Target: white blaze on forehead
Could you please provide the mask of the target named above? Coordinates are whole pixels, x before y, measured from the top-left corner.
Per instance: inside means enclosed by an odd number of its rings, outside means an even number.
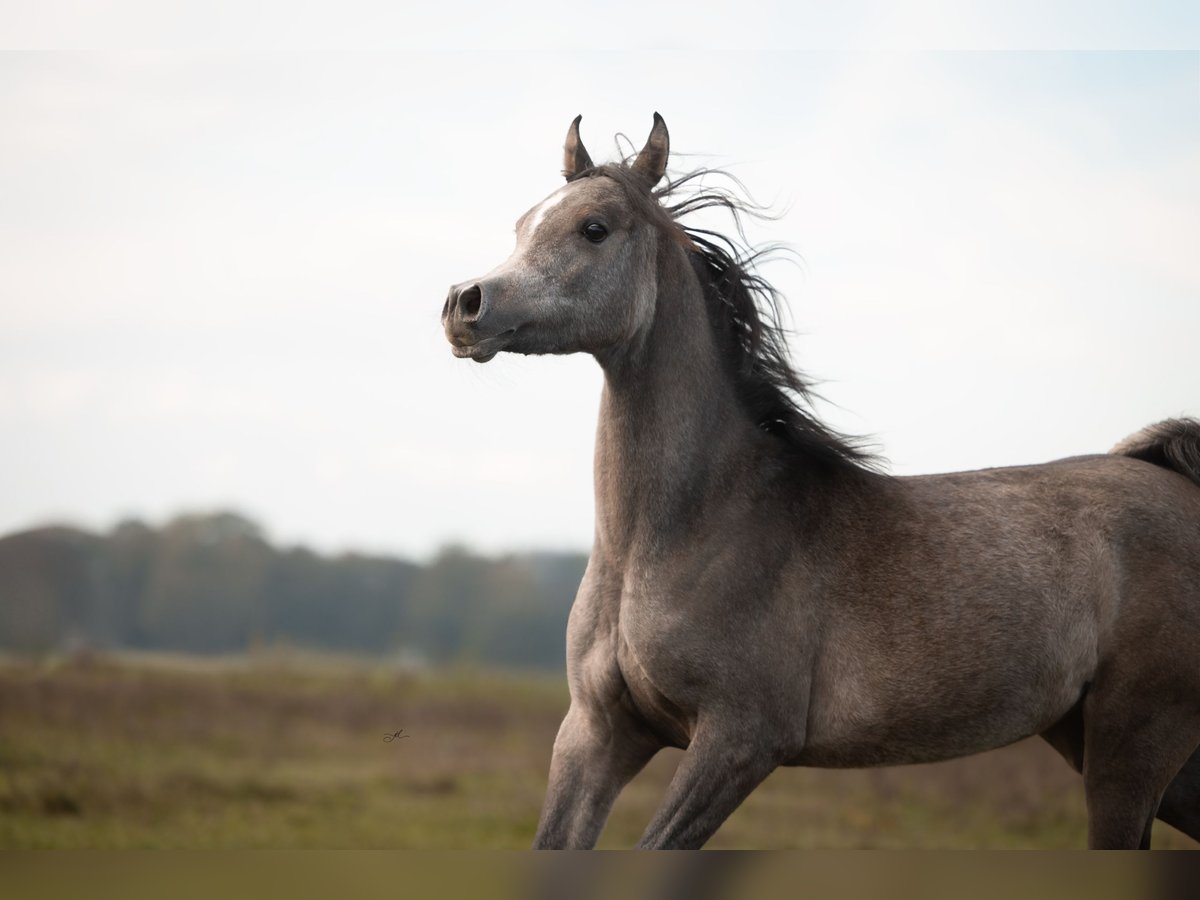
[[[571,186],[568,185],[561,188],[544,200],[534,211],[529,224],[529,235],[535,234],[548,212],[554,207],[566,199],[566,193]]]

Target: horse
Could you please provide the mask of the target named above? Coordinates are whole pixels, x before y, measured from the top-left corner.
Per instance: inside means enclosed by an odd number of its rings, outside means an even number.
[[[1200,840],[1200,421],[1181,417],[1152,425],[1104,453],[1033,465],[905,477],[890,476],[862,444],[826,427],[811,410],[812,384],[789,360],[777,295],[742,236],[739,216],[754,208],[732,189],[704,187],[703,170],[665,181],[670,139],[657,112],[646,145],[632,158],[596,165],[581,142],[577,116],[564,145],[564,184],[518,219],[513,255],[490,273],[451,286],[440,317],[454,356],[483,363],[500,354],[590,353],[605,376],[594,453],[595,543],[567,623],[566,658],[570,703],[554,742],[546,795],[533,843],[534,848],[594,847],[617,794],[663,746],[685,751],[638,848],[699,848],[771,772],[781,766],[860,767],[929,762],[969,755],[1041,734],[1083,778],[1091,848],[1148,848],[1155,817]],[[686,214],[715,205],[732,212],[740,227],[734,236],[685,223]]]

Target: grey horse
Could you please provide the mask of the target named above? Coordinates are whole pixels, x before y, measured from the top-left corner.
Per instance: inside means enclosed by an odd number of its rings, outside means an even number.
[[[685,214],[710,205],[745,211],[732,192],[699,187],[690,175],[664,183],[670,139],[657,113],[648,141],[632,161],[594,165],[579,138],[579,117],[566,136],[563,186],[517,220],[515,253],[491,273],[451,287],[441,317],[455,356],[486,362],[499,353],[591,353],[605,374],[594,461],[596,509],[594,549],[570,615],[566,641],[570,705],[557,736],[535,848],[593,847],[619,790],[665,745],[686,750],[639,848],[694,848],[703,845],[735,808],[778,766],[862,767],[945,760],[1041,735],[1084,777],[1091,848],[1147,848],[1156,816],[1200,840],[1200,421],[1179,418],[1150,426],[1106,453],[1035,465],[913,477],[889,477],[859,446],[821,424],[809,411],[809,384],[789,363],[773,292],[738,239],[683,224]]]

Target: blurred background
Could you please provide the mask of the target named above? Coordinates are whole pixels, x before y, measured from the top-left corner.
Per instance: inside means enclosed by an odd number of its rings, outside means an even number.
[[[912,25],[895,14],[814,20],[770,3],[771,37],[743,25],[718,40],[697,25],[652,29],[618,46],[612,21],[559,51],[521,49],[519,37],[549,47],[565,26],[547,13],[516,26],[487,12],[423,45],[346,51],[339,31],[317,51],[286,29],[274,44],[214,47],[233,8],[219,3],[204,17],[158,17],[156,42],[135,34],[120,50],[0,53],[0,535],[0,846],[525,847],[532,838],[555,730],[565,706],[563,630],[592,534],[591,453],[602,376],[591,358],[498,358],[484,367],[452,358],[437,321],[448,284],[488,271],[512,251],[514,220],[560,184],[561,141],[574,114],[597,160],[640,146],[657,109],[671,128],[674,170],[723,165],[780,218],[750,225],[751,240],[789,243],[801,265],[771,264],[765,272],[789,297],[794,360],[822,384],[818,414],[841,430],[870,438],[896,475],[1032,462],[1104,450],[1125,435],[1165,416],[1200,413],[1200,97],[1196,51],[897,52],[888,37]],[[712,846],[1082,846],[1085,820],[1078,778],[1046,746],[1028,743],[970,760],[893,770],[776,773],[724,827]],[[678,757],[664,752],[625,794],[604,837],[608,847],[634,843]],[[833,34],[838,52],[799,49],[778,34]],[[37,35],[41,12],[6,12],[10,25]],[[98,23],[81,5],[58,45]],[[1150,45],[1174,34],[1170,17],[1145,34]],[[1191,845],[1159,824],[1158,844]]]

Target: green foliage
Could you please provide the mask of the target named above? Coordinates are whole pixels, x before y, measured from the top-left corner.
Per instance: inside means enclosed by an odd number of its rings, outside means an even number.
[[[566,618],[587,559],[581,554],[530,554],[491,559],[451,546],[426,565],[389,557],[354,554],[326,557],[303,548],[275,548],[257,524],[232,512],[178,516],[158,529],[136,521],[122,522],[104,536],[53,526],[0,538],[0,650],[41,653],[67,646],[165,650],[208,654],[240,652],[264,644],[286,644],[366,654],[403,653],[407,658],[441,663],[463,661],[543,668],[562,668]]]

